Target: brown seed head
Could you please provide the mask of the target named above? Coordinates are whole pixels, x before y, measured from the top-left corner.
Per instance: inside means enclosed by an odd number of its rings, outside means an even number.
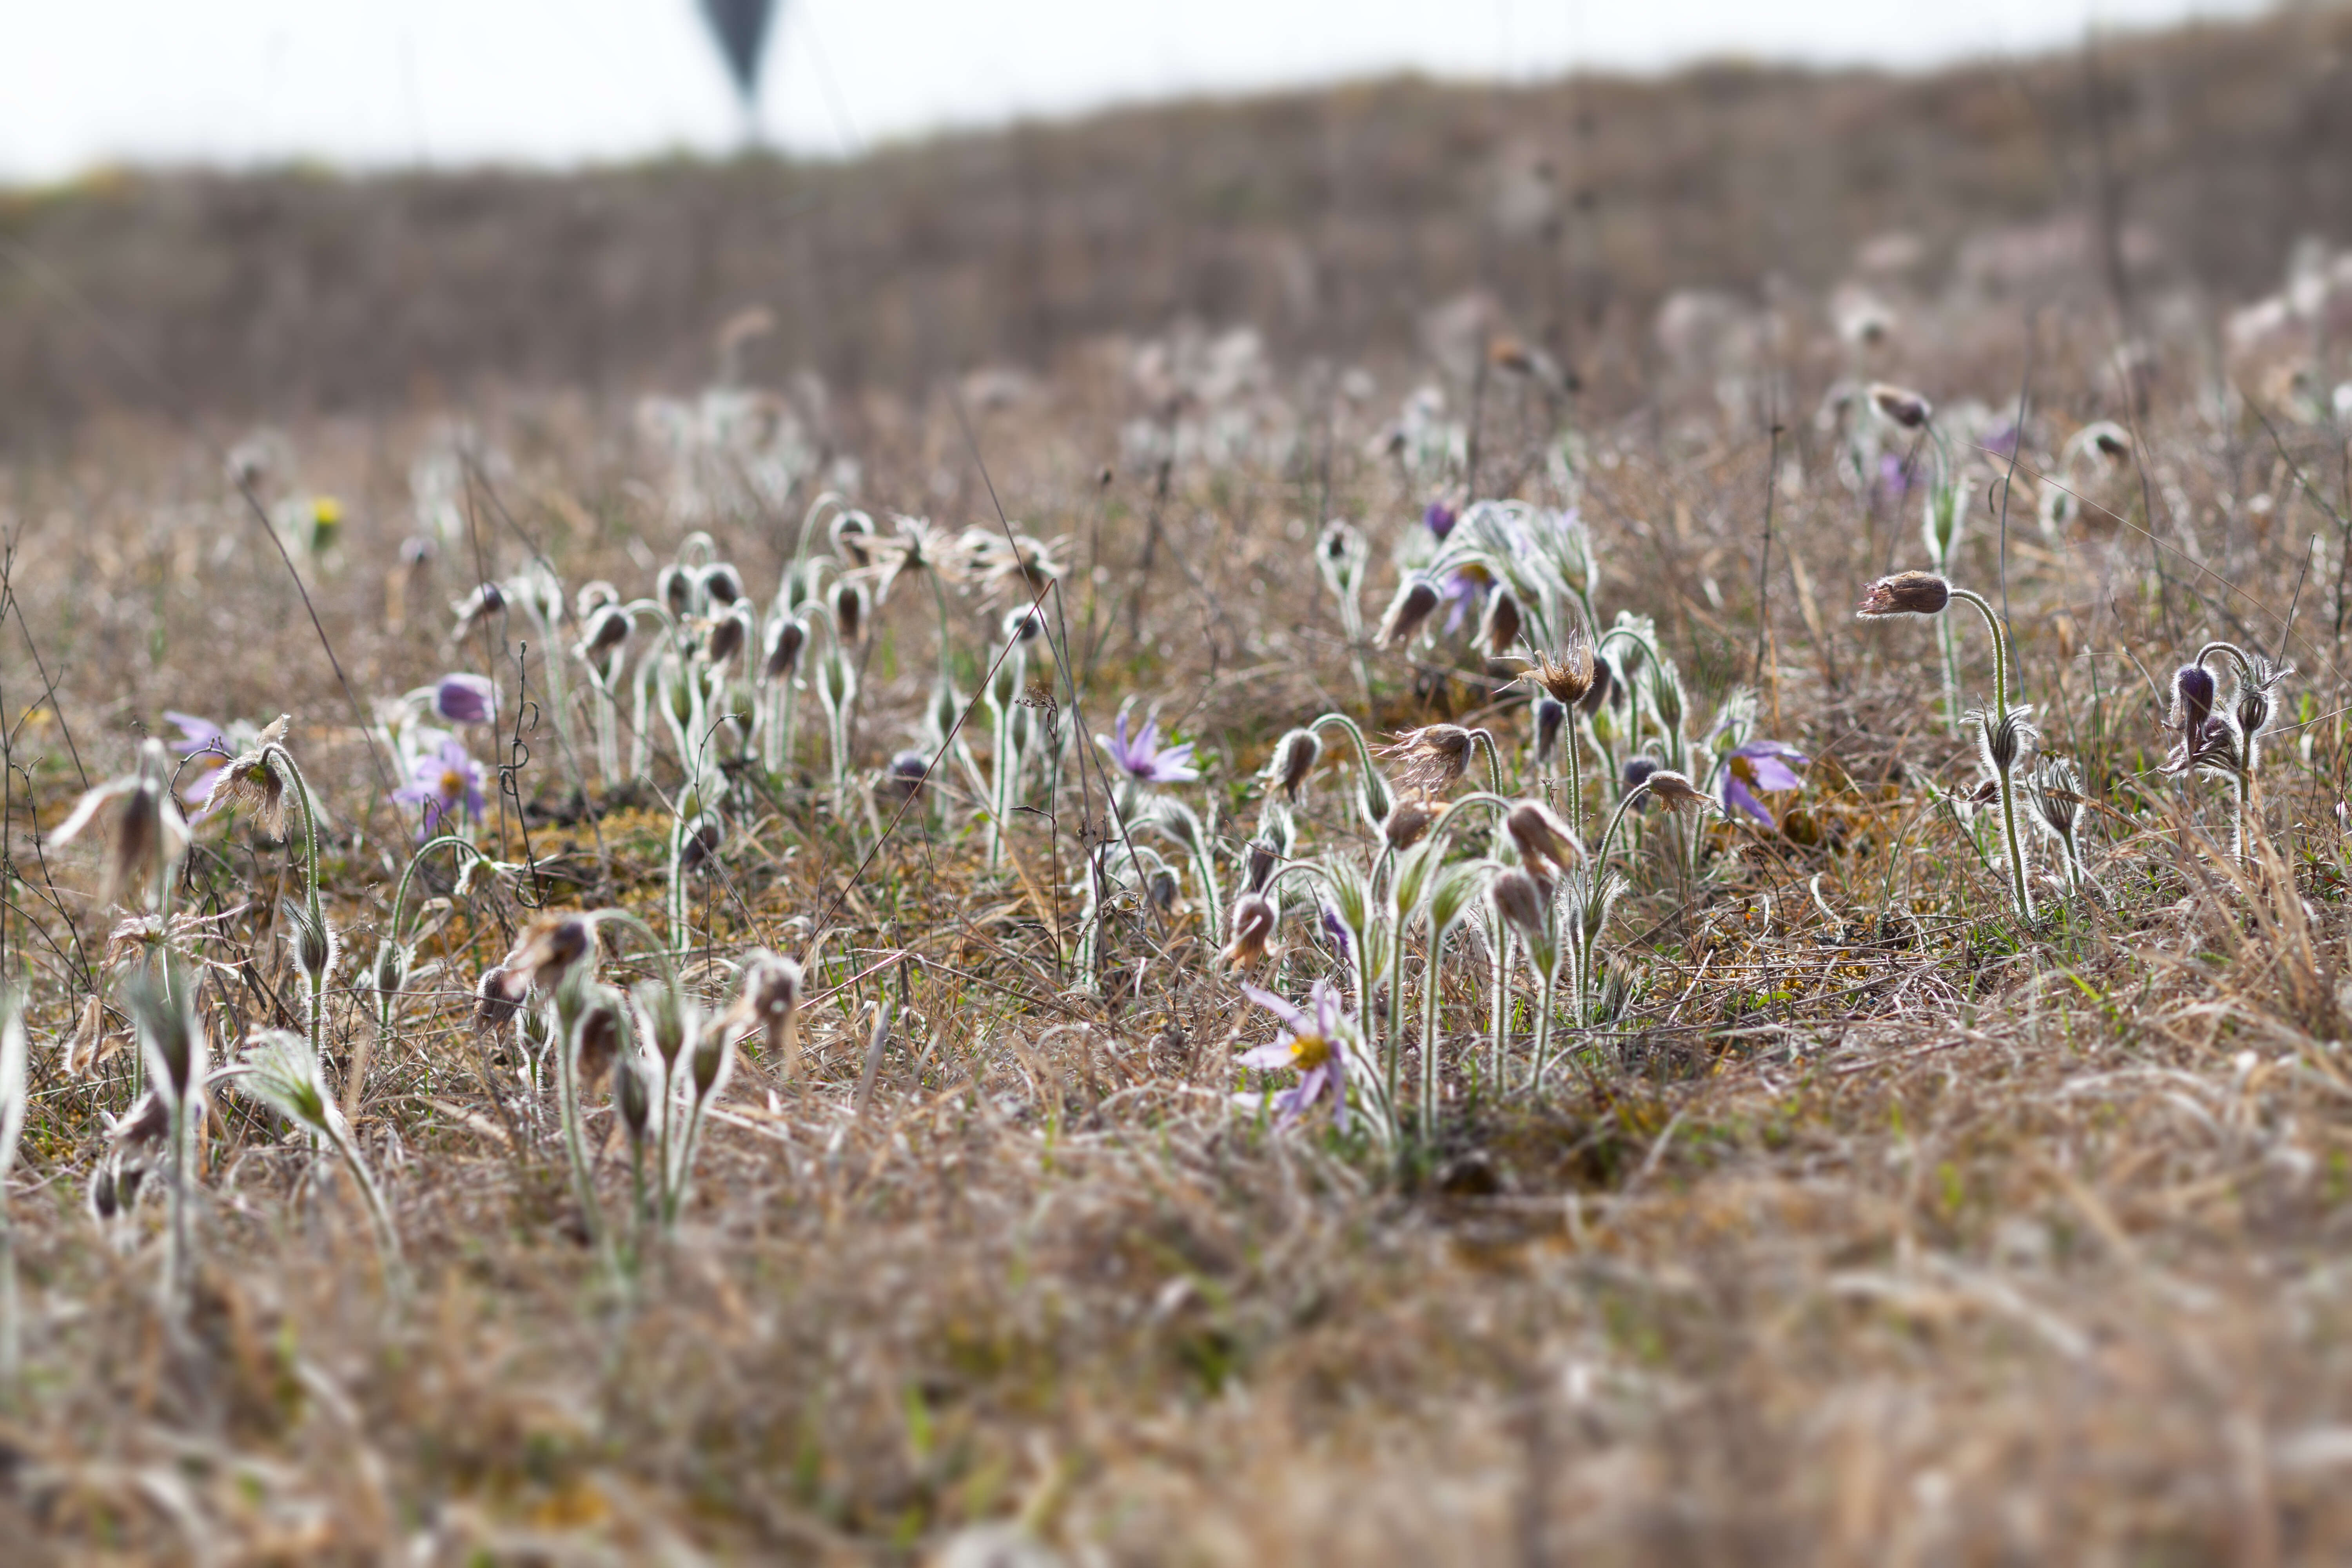
[[[1651,773],[1645,780],[1647,794],[1670,808],[1677,809],[1687,807],[1702,811],[1712,808],[1713,803],[1706,794],[1696,787],[1685,774],[1671,770],[1660,769]]]
[[[1396,763],[1396,785],[1401,795],[1431,797],[1441,795],[1461,778],[1469,763],[1474,744],[1472,731],[1460,726],[1438,723],[1399,734],[1381,754]]]
[[[1394,803],[1381,827],[1383,838],[1391,848],[1401,852],[1424,837],[1434,820],[1433,814],[1426,803],[1413,797],[1402,797]]]
[[[1526,870],[1515,868],[1496,875],[1489,884],[1489,897],[1498,913],[1507,922],[1530,937],[1539,937],[1544,931],[1549,897],[1542,884]]]
[[[1597,668],[1593,649],[1580,629],[1571,626],[1558,655],[1538,652],[1528,677],[1556,700],[1570,708],[1581,702],[1596,685]]]

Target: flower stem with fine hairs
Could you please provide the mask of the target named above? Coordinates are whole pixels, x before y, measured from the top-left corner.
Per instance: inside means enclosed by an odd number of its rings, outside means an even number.
[[[314,927],[322,933],[326,929],[319,885],[319,843],[314,807],[307,781],[289,751],[281,744],[272,743],[262,752],[265,764],[281,768],[299,806],[304,827],[306,859],[305,898],[307,912]],[[320,975],[309,987],[307,1027],[313,1050],[323,1055],[323,999],[326,976]]]
[[[2021,920],[2030,921],[2034,915],[2018,818],[2016,789],[2011,766],[1994,758],[1994,768],[2013,900]],[[1984,720],[1988,726],[2005,721],[2009,713],[2010,647],[2005,630],[1992,605],[1978,593],[1955,585],[1950,588],[1950,597],[1971,604],[1985,620],[1995,647],[1995,689],[1993,708]]]

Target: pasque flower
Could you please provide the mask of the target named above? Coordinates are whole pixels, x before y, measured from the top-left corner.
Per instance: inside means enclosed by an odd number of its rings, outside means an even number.
[[[1198,780],[1200,773],[1192,765],[1192,743],[1162,744],[1156,718],[1148,718],[1130,740],[1128,715],[1123,710],[1116,718],[1113,736],[1097,735],[1094,737],[1116,767],[1133,779],[1145,784],[1174,784]]]
[[[1251,1002],[1271,1013],[1286,1026],[1288,1033],[1273,1042],[1244,1054],[1239,1060],[1243,1066],[1266,1070],[1294,1068],[1302,1075],[1297,1086],[1276,1096],[1272,1103],[1280,1127],[1296,1121],[1319,1100],[1327,1098],[1332,1102],[1336,1125],[1345,1132],[1349,1116],[1346,1095],[1348,1042],[1355,1032],[1355,1024],[1346,1017],[1340,994],[1328,980],[1317,980],[1310,994],[1310,1014],[1275,994],[1244,984],[1243,990]]]
[[[467,817],[478,820],[484,808],[480,768],[458,741],[451,739],[416,760],[410,783],[393,793],[394,800],[419,806],[424,810],[419,837],[430,837],[442,822],[462,810]]]
[[[1769,827],[1776,826],[1776,820],[1756,793],[1790,790],[1799,787],[1801,782],[1791,764],[1805,766],[1811,759],[1786,743],[1770,740],[1752,740],[1736,748],[1727,760],[1722,788],[1723,803],[1727,811],[1737,807]]]

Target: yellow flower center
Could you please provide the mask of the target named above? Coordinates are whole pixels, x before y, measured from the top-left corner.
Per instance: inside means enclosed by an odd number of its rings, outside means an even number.
[[[465,790],[465,781],[463,775],[453,768],[443,772],[440,785],[440,792],[444,799],[454,802],[463,796]]]
[[[1310,1071],[1326,1064],[1330,1058],[1335,1048],[1332,1040],[1318,1036],[1300,1036],[1292,1039],[1291,1047],[1294,1067],[1302,1071]]]

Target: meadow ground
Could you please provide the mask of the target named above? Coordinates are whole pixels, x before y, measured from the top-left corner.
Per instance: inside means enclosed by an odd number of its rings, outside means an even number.
[[[1881,342],[1790,306],[1772,374],[1653,386],[1637,405],[1580,404],[1499,321],[1474,320],[1468,357],[1340,377],[1205,339],[1001,386],[838,397],[824,442],[740,388],[649,408],[517,395],[469,419],[313,420],[237,448],[139,417],[101,421],[5,470],[6,970],[27,986],[30,1106],[7,1190],[22,1358],[0,1409],[0,1536],[56,1561],[1967,1562],[2329,1562],[2352,1550],[2352,1344],[2339,1252],[2352,1208],[2352,1064],[2346,1061],[2345,630],[2352,568],[2340,341],[2284,378],[2215,368],[2210,319],[2116,356],[2104,310],[1984,306]],[[341,940],[317,1023],[324,1085],[386,1201],[396,1266],[333,1149],[222,1078],[193,1141],[180,1254],[160,1142],[115,1125],[158,1068],[145,892],[100,898],[105,826],[53,842],[85,786],[129,773],[169,710],[215,721],[239,751],[274,717],[320,805],[320,903]],[[1289,730],[1338,711],[1382,739],[1433,723],[1486,729],[1466,782],[1571,810],[1563,749],[1536,757],[1531,687],[1475,643],[1510,588],[1528,651],[1648,616],[1634,695],[1569,723],[1592,849],[1633,751],[1679,763],[1728,813],[1634,808],[1609,859],[1631,879],[1539,1051],[1531,965],[1511,959],[1496,1064],[1486,892],[1433,963],[1406,873],[1542,860],[1467,806],[1401,858],[1362,820],[1359,753],[1336,727],[1292,811],[1263,770]],[[587,1052],[575,1130],[541,995],[485,1031],[476,986],[546,910],[613,909],[593,966],[727,1011],[754,948],[805,963],[793,1039],[737,1016],[675,1229],[637,1216],[612,1053]],[[271,1027],[305,1034],[303,834],[212,811],[174,868],[171,937],[215,1068]],[[2052,835],[2024,825],[2032,915],[2020,914],[1976,742],[1944,713],[1937,621],[1856,619],[1867,584],[1930,563],[1920,521],[1937,474],[1966,486],[1950,578],[2009,609],[2032,799],[2078,823],[2079,882]],[[2168,775],[2175,670],[2216,638],[2292,662],[2263,736],[2241,856],[2234,778]],[[1242,980],[1300,1001],[1328,977],[1364,1037],[1345,1131],[1322,1102],[1284,1125],[1239,1057],[1286,1034]],[[1293,865],[1274,950],[1244,975],[1227,961],[1255,839]],[[635,601],[604,755],[579,595],[599,579]],[[1127,703],[1193,747],[1199,779],[1138,782],[1095,742]],[[1384,638],[1391,595],[1439,550],[1434,576],[1470,613]],[[393,902],[419,837],[418,790],[445,798],[488,860],[436,852]],[[1954,626],[1963,707],[1991,701],[1992,649],[1976,619]],[[1361,581],[1318,563],[1328,517],[1360,530]],[[1862,390],[1884,377],[1937,404],[1915,430]],[[498,682],[486,721],[430,687],[453,671]],[[147,1161],[139,1200],[101,1218],[93,1191]],[[809,631],[784,680],[765,678],[783,615]],[[992,680],[1023,605],[1045,626]],[[450,608],[489,581],[504,603],[460,626]],[[375,979],[383,938],[415,946],[388,992]],[[2215,654],[2220,714],[2240,712],[2231,656]],[[942,525],[909,561],[898,511]],[[816,500],[848,484],[871,531]],[[910,800],[894,757],[937,768]],[[1575,853],[1541,890],[1578,896]]]

